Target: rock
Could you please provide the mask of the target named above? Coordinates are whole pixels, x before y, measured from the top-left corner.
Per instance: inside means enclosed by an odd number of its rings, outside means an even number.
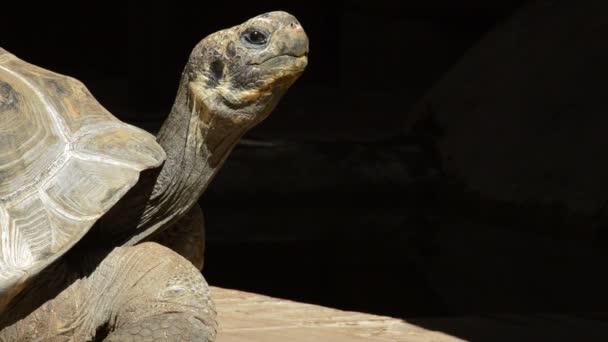
[[[313,239],[319,239],[348,233],[351,238],[369,237],[367,226],[374,226],[379,231],[399,231],[403,222],[416,215],[415,212],[425,200],[419,189],[426,182],[436,176],[437,172],[420,145],[409,143],[350,144],[346,143],[258,143],[246,141],[235,149],[216,178],[202,197],[201,204],[214,229],[207,232],[210,240],[229,240],[233,241]],[[232,214],[234,206],[240,206],[239,215]],[[268,220],[268,215],[273,215],[272,224]],[[283,226],[289,221],[289,230]]]
[[[462,191],[471,193],[481,199],[537,208],[555,207],[554,213],[574,213],[592,217],[605,215],[608,196],[608,159],[605,151],[608,122],[605,83],[608,78],[608,51],[606,47],[608,3],[594,0],[572,1],[535,1],[485,37],[430,91],[412,116],[413,121],[430,123],[436,126],[438,146],[445,172],[462,185]]]

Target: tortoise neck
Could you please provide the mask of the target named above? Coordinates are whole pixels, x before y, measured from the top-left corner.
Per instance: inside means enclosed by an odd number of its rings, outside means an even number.
[[[208,107],[197,105],[190,95],[185,74],[180,84],[175,102],[169,115],[157,135],[157,140],[167,154],[167,158],[160,170],[152,176],[148,176],[141,180],[147,182],[152,189],[144,210],[138,221],[138,233],[132,237],[126,244],[134,244],[147,238],[153,234],[170,226],[184,216],[198,200],[244,132],[244,128],[233,126],[227,123],[215,122],[211,125],[202,121],[202,117],[215,117],[214,113],[210,113]]]

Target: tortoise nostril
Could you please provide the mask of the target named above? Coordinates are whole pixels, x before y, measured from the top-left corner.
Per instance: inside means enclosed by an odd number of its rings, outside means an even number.
[[[299,22],[292,22],[289,24],[289,28],[292,30],[297,32],[298,31],[302,30],[302,28]]]

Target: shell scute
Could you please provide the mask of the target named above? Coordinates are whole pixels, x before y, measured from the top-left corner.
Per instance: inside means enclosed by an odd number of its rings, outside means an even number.
[[[120,121],[95,100],[83,83],[71,77],[58,74],[28,63],[0,48],[0,314],[30,278],[59,258],[87,233],[98,218],[104,214],[137,182],[140,171],[161,165],[165,158],[165,153],[151,134]]]

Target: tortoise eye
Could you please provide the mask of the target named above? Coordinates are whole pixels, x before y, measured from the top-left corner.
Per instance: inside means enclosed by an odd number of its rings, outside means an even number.
[[[252,29],[245,32],[244,31],[243,38],[249,43],[255,45],[265,45],[267,42],[267,36],[263,33],[261,31],[254,29]]]

